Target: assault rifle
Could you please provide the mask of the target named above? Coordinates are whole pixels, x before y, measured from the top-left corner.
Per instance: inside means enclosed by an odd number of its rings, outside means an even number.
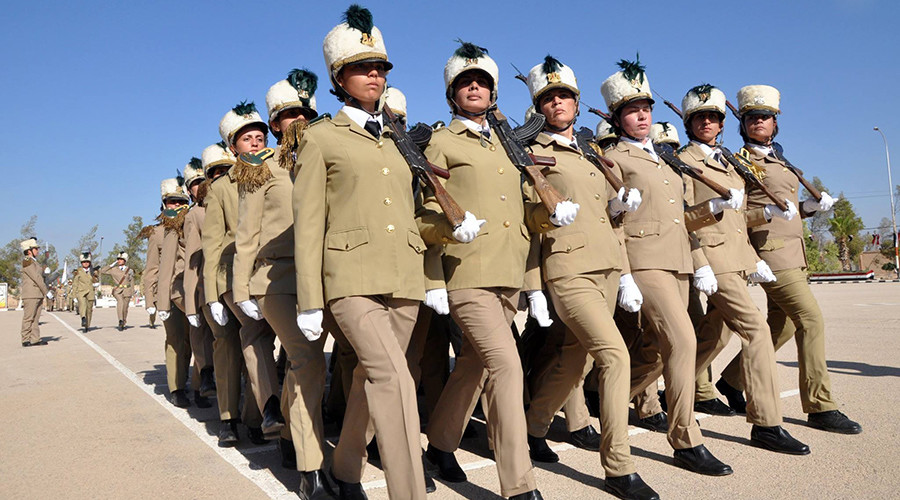
[[[409,137],[404,127],[399,124],[398,118],[386,103],[383,107],[383,113],[387,119],[387,124],[393,135],[394,142],[409,166],[414,175],[420,178],[433,192],[438,203],[447,219],[455,230],[465,220],[465,213],[458,205],[437,178],[436,169],[426,158],[414,141]]]
[[[574,135],[577,144],[583,155],[596,167],[602,172],[608,182],[617,193],[625,186],[622,180],[613,172],[614,163],[599,152],[596,145],[592,140],[593,134],[587,127],[581,127]]]
[[[731,199],[731,192],[725,187],[709,178],[703,173],[702,169],[689,165],[677,157],[671,145],[669,144],[654,144],[654,149],[658,156],[664,160],[677,173],[686,175],[699,181],[706,185],[720,196],[726,199]]]
[[[496,134],[513,165],[515,166],[532,181],[533,185],[549,214],[554,214],[558,203],[565,201],[557,190],[547,180],[537,166],[534,158],[528,153],[523,145],[519,142],[517,137],[509,125],[507,120],[495,106],[488,110],[486,118],[491,128]]]
[[[783,147],[777,142],[772,142],[773,156],[777,159],[783,162],[788,169],[795,174],[800,182],[810,194],[814,198],[818,201],[821,201],[822,195],[820,191],[809,181],[804,177],[803,172],[784,157],[783,152]],[[736,107],[731,102],[726,100],[726,104],[732,113],[739,121],[742,128],[743,126],[742,120]],[[749,161],[749,158],[743,158]]]

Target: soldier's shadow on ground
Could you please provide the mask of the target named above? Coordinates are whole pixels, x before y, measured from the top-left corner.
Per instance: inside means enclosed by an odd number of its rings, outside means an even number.
[[[719,432],[701,428],[701,432],[703,436],[724,441],[740,444],[752,447],[756,447],[750,440],[749,438],[725,434]],[[749,429],[748,432],[749,435]]]
[[[853,361],[827,360],[828,371],[833,373],[871,377],[900,377],[900,367],[874,365]],[[788,367],[798,368],[799,364],[795,361],[779,361],[778,363]]]
[[[250,442],[247,436],[247,427],[239,423],[238,428],[239,442],[233,447],[247,459],[252,470],[267,470],[290,491],[295,491],[299,488],[300,476],[297,471],[284,468],[281,464],[281,455],[277,447],[277,440],[258,445]],[[184,409],[191,419],[202,424],[206,433],[214,439],[217,439],[221,424],[218,411],[217,401],[215,397],[207,398],[212,405],[208,408],[200,408],[196,406],[194,398],[193,383],[189,376],[187,393],[192,405]],[[142,371],[138,373],[144,384],[152,387],[154,394],[169,398],[169,389],[165,364],[155,364],[151,370]],[[325,448],[326,460],[326,469],[330,468],[332,447],[326,444]]]
[[[40,340],[47,342],[57,342],[61,340],[61,336],[52,336],[48,337],[44,336],[46,337],[41,337]]]

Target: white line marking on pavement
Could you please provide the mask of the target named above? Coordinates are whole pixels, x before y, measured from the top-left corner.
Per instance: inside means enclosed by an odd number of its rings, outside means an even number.
[[[463,470],[468,471],[489,467],[495,465],[495,461],[488,459],[481,460],[460,466]],[[376,480],[361,484],[365,490],[371,490],[386,487],[386,480]],[[574,446],[568,443],[561,443],[551,447],[554,452],[560,452],[575,449]],[[779,393],[782,399],[794,396],[799,395],[799,389],[794,389]],[[638,428],[629,429],[629,436],[637,435],[650,432],[648,429]],[[697,413],[694,417],[698,420],[704,419],[713,416],[705,413]],[[473,419],[485,425],[484,421],[473,417]]]
[[[291,498],[296,499],[296,494],[290,491],[267,470],[255,470],[251,468],[249,460],[240,452],[233,448],[220,448],[217,444],[217,439],[207,433],[204,427],[197,421],[190,417],[187,411],[172,406],[163,395],[156,394],[151,386],[146,384],[133,372],[97,344],[69,325],[51,311],[50,315],[89,346],[120,372],[159,404],[237,471],[256,485],[270,498],[279,500]]]

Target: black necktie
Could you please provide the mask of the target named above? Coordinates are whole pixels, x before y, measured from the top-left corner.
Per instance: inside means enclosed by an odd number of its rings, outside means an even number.
[[[381,132],[381,125],[375,120],[369,120],[364,124],[364,129],[377,139],[380,138]]]
[[[490,140],[491,138],[491,133],[490,129],[482,129],[481,134],[486,140]]]

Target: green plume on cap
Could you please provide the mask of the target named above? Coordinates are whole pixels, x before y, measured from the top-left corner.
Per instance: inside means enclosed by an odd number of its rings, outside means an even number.
[[[547,55],[544,60],[543,66],[543,70],[545,74],[554,73],[560,71],[563,66],[561,62],[554,58],[550,55]]]
[[[254,102],[248,102],[244,100],[234,107],[232,109],[237,115],[242,116],[248,115],[252,113],[257,112],[257,109]]]
[[[183,186],[185,181],[185,180],[180,170],[176,168],[176,179],[177,183],[179,186]]]
[[[483,57],[489,53],[487,49],[459,39],[455,40],[462,45],[453,53],[457,56],[466,59],[477,59]]]
[[[689,92],[697,96],[700,100],[705,102],[710,98],[712,89],[716,88],[708,83],[705,83],[694,87],[689,90]]]
[[[227,151],[227,144],[224,142],[226,141],[220,141],[215,144],[217,145],[222,148],[222,149]]]
[[[316,74],[306,68],[302,69],[295,68],[289,72],[286,79],[298,92],[302,91],[306,91],[310,96],[314,95],[317,88],[318,78]]]
[[[202,160],[196,157],[192,157],[189,162],[189,164],[192,168],[197,169],[202,169]]]
[[[636,58],[634,62],[623,59],[618,62],[617,64],[622,71],[624,78],[630,81],[637,79],[640,83],[644,83],[644,76],[645,66],[641,65],[639,59],[639,53],[636,53]]]
[[[347,23],[350,28],[356,29],[366,34],[370,34],[374,25],[371,12],[367,9],[357,4],[352,4],[345,12],[342,19]]]
[[[670,123],[665,121],[658,122],[661,126],[664,132],[667,133],[668,130],[671,125]]]

